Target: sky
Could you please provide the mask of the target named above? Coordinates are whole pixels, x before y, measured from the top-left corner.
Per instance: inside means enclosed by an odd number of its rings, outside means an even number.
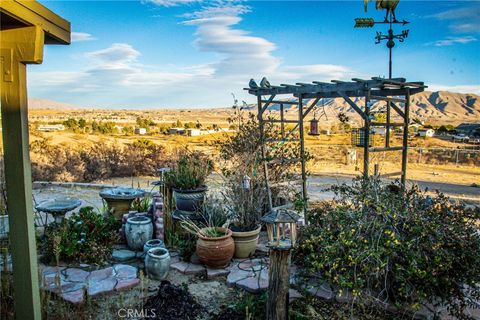
[[[72,27],[72,42],[70,46],[54,45],[45,46],[43,65],[29,65],[28,82],[29,96],[89,107],[133,109],[138,108],[191,108],[232,106],[233,100],[232,93],[239,101],[254,102],[254,97],[243,90],[251,78],[257,81],[266,76],[272,84],[369,78],[376,76],[388,77],[388,51],[384,43],[375,44],[375,31],[387,32],[386,25],[379,25],[372,28],[353,29],[355,17],[383,19],[384,11],[376,11],[374,1],[370,2],[366,13],[362,1],[247,1],[155,0],[125,1],[39,1],[45,6],[70,22]],[[403,77],[410,81],[424,81],[432,91],[442,90],[480,94],[480,1],[413,1],[403,0],[398,5],[396,13],[398,19],[410,21],[408,25],[395,27],[396,33],[409,28],[408,38],[393,49],[393,77]]]

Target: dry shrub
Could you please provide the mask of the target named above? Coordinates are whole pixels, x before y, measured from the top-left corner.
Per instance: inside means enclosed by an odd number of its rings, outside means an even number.
[[[114,177],[125,177],[145,175],[155,175],[156,169],[165,163],[166,155],[163,147],[155,144],[148,140],[143,139],[137,140],[132,143],[122,146],[117,143],[109,144],[102,142],[89,146],[81,146],[77,148],[61,145],[52,145],[49,139],[43,139],[31,143],[32,174],[34,180],[51,181],[66,181],[85,182]]]

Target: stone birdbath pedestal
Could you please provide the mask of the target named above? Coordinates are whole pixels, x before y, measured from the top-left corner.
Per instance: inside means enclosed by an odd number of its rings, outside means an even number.
[[[123,214],[128,213],[131,207],[132,202],[137,198],[143,197],[146,193],[144,190],[131,188],[118,187],[116,188],[111,188],[103,189],[99,194],[102,199],[106,202],[108,206],[108,210],[118,221],[122,221]]]
[[[66,213],[75,209],[81,205],[81,201],[76,198],[60,198],[56,199],[52,199],[44,201],[37,205],[36,208],[38,211],[50,214],[54,217],[56,224],[60,224],[64,219]]]

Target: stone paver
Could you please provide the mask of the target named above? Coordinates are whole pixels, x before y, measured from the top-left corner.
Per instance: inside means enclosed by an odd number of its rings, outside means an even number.
[[[204,266],[196,264],[189,263],[187,262],[181,261],[170,265],[170,267],[182,273],[189,275],[193,275],[204,274],[206,270]]]
[[[211,279],[222,276],[228,275],[230,272],[230,270],[226,269],[214,269],[206,267],[207,275],[207,279]]]
[[[108,268],[96,270],[91,272],[87,279],[88,281],[88,283],[93,282],[95,282],[103,280],[107,278],[115,276],[115,271],[112,267],[108,267]]]
[[[136,258],[136,253],[133,251],[126,249],[114,249],[112,255],[112,257],[115,261],[122,262],[128,261],[133,259]]]
[[[65,300],[74,304],[80,304],[84,302],[85,296],[85,290],[88,295],[93,296],[104,293],[123,290],[131,288],[139,284],[140,280],[137,276],[138,272],[137,268],[133,266],[124,264],[117,264],[112,267],[108,267],[90,272],[79,268],[63,268],[61,272],[57,272],[55,267],[42,267],[42,289],[55,293]]]
[[[116,273],[116,277],[123,280],[126,279],[133,279],[137,277],[137,268],[134,267],[129,265],[122,264],[118,264],[113,266]]]
[[[88,288],[87,292],[89,296],[96,296],[96,295],[108,292],[113,291],[115,287],[117,284],[117,279],[113,277],[107,277],[109,278],[101,279],[103,280],[89,282]]]
[[[80,304],[84,302],[84,297],[85,293],[83,288],[77,290],[60,294],[60,297],[69,302],[75,304]]]
[[[298,291],[294,289],[290,288],[289,291],[289,301],[291,302],[295,300],[303,297],[301,293]]]
[[[227,277],[227,286],[233,287],[239,280],[245,279],[249,277],[253,277],[255,275],[253,272],[247,271],[242,270],[237,267],[233,267]]]
[[[132,279],[119,279],[115,287],[115,290],[118,291],[128,289],[133,287],[139,284],[140,283],[140,279],[138,278],[134,278]]]
[[[64,270],[63,269],[62,274],[65,278],[65,280],[73,282],[83,282],[86,280],[90,273],[81,269],[75,268],[68,268]]]

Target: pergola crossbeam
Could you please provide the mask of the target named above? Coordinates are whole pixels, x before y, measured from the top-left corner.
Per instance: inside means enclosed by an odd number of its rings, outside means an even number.
[[[294,84],[283,84],[276,86],[253,88],[246,88],[250,94],[257,96],[262,145],[262,155],[266,153],[265,149],[264,126],[266,122],[281,124],[282,139],[274,139],[278,143],[286,142],[295,130],[299,129],[299,140],[301,157],[293,160],[299,160],[302,166],[302,190],[304,203],[307,204],[306,172],[304,136],[304,119],[313,109],[321,98],[342,98],[363,119],[364,125],[363,131],[364,135],[363,147],[364,151],[364,176],[369,176],[369,152],[402,151],[402,161],[401,182],[405,187],[406,175],[410,95],[424,91],[426,87],[423,82],[408,82],[403,78],[386,79],[373,76],[370,80],[355,78],[350,81],[333,80],[329,83],[317,81],[310,83],[298,82]],[[386,134],[385,147],[377,148],[370,145],[370,128],[375,126],[386,127]],[[386,108],[387,116],[386,123],[372,121],[374,112],[369,104],[371,100],[386,101]],[[403,127],[403,146],[390,146],[390,128]],[[281,120],[263,119],[263,114],[273,103],[280,104]],[[298,120],[288,120],[284,118],[284,104],[291,105],[298,105]],[[272,206],[271,193],[269,189],[267,159],[263,156],[264,167],[267,187],[269,196],[269,206]],[[392,108],[404,119],[403,123],[391,123],[391,116],[390,112]],[[273,100],[280,95],[288,95],[298,99],[298,102]],[[297,123],[286,135],[284,127],[288,123]],[[361,98],[366,103],[361,107],[350,98]],[[304,99],[311,99],[311,103],[308,107],[304,105]],[[264,101],[261,97],[270,95],[270,99]],[[395,103],[402,103],[403,110]],[[305,220],[307,221],[305,206]]]

